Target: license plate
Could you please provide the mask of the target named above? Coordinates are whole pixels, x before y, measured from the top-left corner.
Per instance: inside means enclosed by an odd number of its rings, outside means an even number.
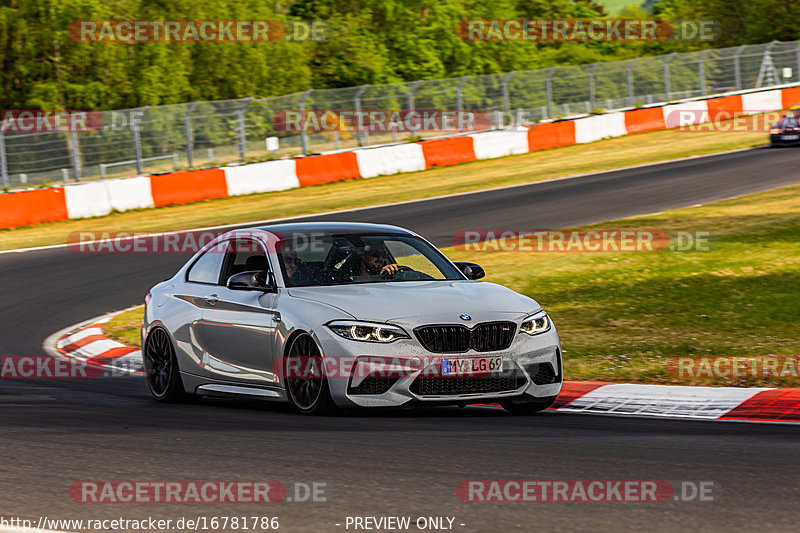
[[[502,357],[497,356],[491,357],[455,358],[442,359],[442,375],[459,375],[482,374],[497,372],[501,372],[503,366]]]
[[[781,138],[783,140],[796,140],[800,139],[800,135],[782,135]]]

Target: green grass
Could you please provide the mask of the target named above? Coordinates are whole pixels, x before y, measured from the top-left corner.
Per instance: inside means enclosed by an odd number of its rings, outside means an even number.
[[[710,231],[717,237],[714,249],[704,252],[550,253],[507,251],[482,252],[445,249],[445,253],[454,260],[470,260],[480,263],[487,271],[487,281],[500,283],[536,299],[551,314],[561,337],[565,363],[565,377],[570,380],[588,380],[726,386],[798,386],[798,376],[738,379],[678,379],[667,373],[666,360],[674,356],[737,356],[800,355],[800,338],[797,334],[800,312],[797,276],[800,264],[800,185],[705,205],[582,227],[613,230]],[[115,318],[105,329],[119,339],[133,339],[137,345],[141,308]]]
[[[139,306],[128,310],[114,317],[103,326],[102,331],[107,337],[127,345],[139,347],[141,343],[140,337],[143,315],[143,306]]]
[[[167,231],[247,222],[367,206],[547,179],[749,147],[764,144],[765,134],[757,132],[686,132],[667,130],[640,134],[578,145],[418,172],[367,179],[357,179],[284,191],[204,201],[192,204],[131,211],[93,218],[43,224],[38,226],[0,231],[0,250],[65,243],[72,232],[87,231],[104,232],[125,231],[148,232]]]

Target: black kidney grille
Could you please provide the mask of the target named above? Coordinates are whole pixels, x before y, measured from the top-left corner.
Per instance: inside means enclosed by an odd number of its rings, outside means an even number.
[[[471,340],[470,330],[464,326],[458,325],[445,325],[441,326],[425,326],[415,329],[415,334],[424,347],[431,352],[443,353],[444,352],[465,352],[469,349]]]
[[[479,324],[472,332],[472,348],[479,352],[502,350],[508,348],[511,344],[514,337],[516,325],[511,322],[491,322]]]
[[[421,344],[429,351],[439,353],[454,353],[465,352],[471,349],[481,352],[497,351],[507,349],[512,343],[517,326],[512,322],[489,322],[477,324],[474,328],[470,329],[463,325],[435,325],[418,327],[414,331]]]

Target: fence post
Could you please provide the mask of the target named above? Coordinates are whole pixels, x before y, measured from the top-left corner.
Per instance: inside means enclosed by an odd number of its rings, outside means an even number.
[[[771,50],[778,41],[772,41],[766,45],[762,59],[761,65],[756,83],[756,88],[761,88],[766,80],[767,85],[769,85],[771,80],[776,82],[772,85],[776,85],[779,80],[775,79],[776,75],[773,60],[772,62]]]
[[[0,131],[0,174],[2,178],[2,183],[3,187],[9,187],[9,180],[7,162],[4,136],[2,131]]]
[[[502,86],[503,102],[504,110],[510,117],[511,111],[510,106],[510,102],[509,83],[517,71],[510,71],[504,78],[502,82]]]
[[[556,66],[549,68],[545,79],[546,91],[546,98],[547,118],[552,118],[554,114],[553,111],[553,105],[552,84],[551,79],[558,67]]]
[[[301,120],[305,123],[304,110],[305,112],[305,100],[310,96],[314,89],[310,89],[305,91],[298,102],[298,107],[301,116]],[[301,144],[303,155],[309,154],[309,147],[308,136],[304,126],[301,129]]]
[[[797,56],[797,78],[799,82],[800,80],[800,43],[797,43],[797,47],[795,49],[795,53]],[[792,76],[793,78],[796,76]]]
[[[413,82],[409,88],[408,93],[408,111],[415,111],[414,93],[417,88],[421,82],[421,80]]]
[[[634,107],[635,103],[634,96],[634,87],[633,68],[635,64],[639,57],[632,59],[629,63],[627,67],[628,98],[629,107]]]
[[[705,58],[711,50],[707,49],[702,51],[699,55],[698,63],[699,67],[700,87],[701,92],[700,96],[705,96],[707,93],[707,82],[705,72]]]
[[[240,158],[242,163],[246,163],[246,137],[244,115],[245,110],[253,99],[252,97],[247,97],[242,104],[236,111],[237,119],[238,145]]]
[[[735,89],[738,91],[742,90],[741,68],[740,63],[740,55],[745,49],[746,45],[740,45],[737,49],[734,55],[734,65],[735,85]]]
[[[77,132],[73,129],[70,134],[72,147],[71,154],[72,163],[74,175],[74,179],[76,182],[80,182],[81,175],[82,171],[81,170],[80,157]]]
[[[369,132],[364,130],[363,117],[361,111],[361,96],[370,85],[362,85],[357,90],[354,98],[355,110],[356,114],[357,142],[358,146],[364,146],[369,144]]]
[[[463,130],[463,122],[462,118],[463,106],[463,93],[462,89],[464,85],[471,76],[468,75],[461,78],[457,86],[457,99],[456,104],[458,115],[458,130],[459,132]]]
[[[600,65],[600,62],[595,62],[591,67],[589,71],[588,79],[589,83],[589,93],[590,111],[596,108],[596,100],[595,77],[594,75],[596,70]]]
[[[142,149],[141,144],[139,125],[140,116],[144,115],[148,107],[146,106],[140,109],[142,113],[132,113],[132,130],[134,142],[135,155],[137,174],[143,174]]]
[[[676,55],[676,53],[674,52],[667,55],[664,60],[664,76],[665,96],[665,100],[669,101],[671,97],[671,88],[670,69],[669,65]]]
[[[191,123],[191,114],[195,109],[199,102],[191,102],[184,117],[185,136],[186,140],[187,163],[189,168],[193,168],[193,137]]]

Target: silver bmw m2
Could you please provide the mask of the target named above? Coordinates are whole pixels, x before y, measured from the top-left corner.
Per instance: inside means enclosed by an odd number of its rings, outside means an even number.
[[[499,285],[481,281],[484,271],[477,263],[453,262],[419,235],[396,226],[348,223],[298,223],[231,231],[209,243],[171,278],[153,287],[146,299],[142,341],[147,383],[152,394],[158,401],[175,401],[202,396],[232,396],[289,402],[301,414],[322,414],[347,408],[499,403],[513,414],[531,414],[545,409],[554,402],[562,386],[562,361],[559,337],[547,313],[532,299]]]

